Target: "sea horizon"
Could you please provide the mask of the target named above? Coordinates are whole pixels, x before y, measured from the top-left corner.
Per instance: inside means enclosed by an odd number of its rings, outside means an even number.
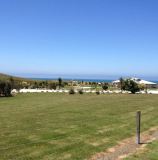
[[[92,82],[111,82],[116,80],[108,79],[89,79],[75,78],[74,79],[68,78],[62,78],[63,81],[73,81],[71,80],[75,81],[79,81]],[[28,79],[41,80],[58,80],[58,78],[30,78]]]
[[[78,78],[80,79],[76,78],[72,79],[68,78],[62,78],[63,81],[73,81],[71,80],[75,81],[79,81],[92,82],[111,82],[117,80],[115,79],[90,79]],[[58,78],[30,78],[28,79],[41,80],[58,80]],[[153,82],[158,84],[158,81],[152,80],[146,80],[152,82]]]

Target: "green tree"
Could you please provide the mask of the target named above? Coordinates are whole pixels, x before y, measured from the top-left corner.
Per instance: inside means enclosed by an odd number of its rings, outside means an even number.
[[[69,93],[70,94],[75,94],[75,92],[73,88],[70,88]]]
[[[64,86],[67,86],[68,84],[68,82],[63,82]]]
[[[123,78],[121,76],[119,79],[120,83],[120,88],[122,92],[123,87],[125,84],[125,82]]]
[[[45,85],[45,81],[40,82],[43,84],[41,85]]]
[[[90,83],[93,85],[97,83],[95,82]]]
[[[5,79],[0,79],[0,95],[3,94],[6,96],[10,96],[11,95],[11,91],[13,87],[11,84],[10,80],[8,79],[3,78]]]
[[[15,83],[14,86],[14,90],[15,88],[17,92],[20,93],[20,88],[21,90],[22,86],[20,83]]]
[[[56,83],[54,82],[50,82],[48,86],[50,90],[51,89],[56,89]]]
[[[132,94],[136,94],[134,93],[140,91],[140,88],[139,88],[137,83],[135,81],[128,79],[126,79],[125,84],[123,87],[124,91],[125,90],[131,91]]]
[[[102,86],[103,90],[107,90],[108,89],[108,85],[104,85]]]
[[[65,87],[64,83],[61,83],[61,87],[65,88],[63,87]]]
[[[45,88],[48,88],[48,81],[46,79],[45,84]]]
[[[5,92],[5,90],[4,89],[6,84],[4,79],[0,79],[0,97],[2,93],[3,95]]]
[[[5,96],[10,96],[11,94],[12,86],[11,88],[11,83],[8,81],[5,82],[4,92]]]
[[[92,87],[94,87],[96,90],[97,86],[97,83],[96,82],[92,82],[91,88]]]
[[[34,85],[37,85],[37,82],[35,80]]]
[[[109,83],[108,82],[104,82],[104,85],[108,85]]]
[[[59,76],[58,80],[59,84],[59,89],[60,89],[62,81],[62,80]]]
[[[139,88],[142,90],[147,89],[147,86],[143,83],[139,85]]]
[[[14,88],[15,82],[14,78],[11,76],[9,79],[12,89]]]

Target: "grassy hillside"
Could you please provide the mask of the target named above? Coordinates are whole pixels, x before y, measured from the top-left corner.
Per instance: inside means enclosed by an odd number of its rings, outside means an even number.
[[[0,78],[8,78],[12,76],[15,80],[24,81],[39,81],[37,80],[30,79],[18,77],[10,75],[8,75],[0,73]]]
[[[65,93],[27,93],[25,94],[19,94],[11,98],[0,98],[0,159],[19,159],[28,160],[52,159],[56,160],[60,159],[69,160],[80,160],[91,156],[99,152],[104,151],[117,144],[118,141],[135,135],[136,110],[142,110],[141,121],[141,132],[157,125],[158,100],[157,95],[147,94],[106,94],[98,95],[90,93],[81,95],[78,94],[72,95]]]

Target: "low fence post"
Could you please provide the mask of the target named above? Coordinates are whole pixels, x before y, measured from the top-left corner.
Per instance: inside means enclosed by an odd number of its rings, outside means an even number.
[[[139,144],[140,142],[140,123],[141,111],[137,111],[136,122],[136,144]]]

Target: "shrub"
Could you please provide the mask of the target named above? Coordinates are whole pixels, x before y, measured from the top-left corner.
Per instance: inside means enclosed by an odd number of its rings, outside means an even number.
[[[73,88],[72,87],[69,91],[69,94],[75,94],[75,92]]]
[[[143,90],[147,88],[145,84],[143,82],[141,85],[141,89]]]
[[[91,87],[96,88],[97,88],[97,84],[95,83],[96,84],[92,84]]]
[[[120,89],[122,90],[124,88],[125,84],[125,80],[121,77],[119,78],[120,84]]]
[[[4,79],[0,79],[0,97],[2,93],[3,95],[7,96],[11,96],[11,90],[13,89],[13,85],[11,81],[7,79],[3,78]]]
[[[100,92],[98,91],[96,91],[96,94],[100,94]]]
[[[38,85],[34,85],[30,88],[33,89],[39,88]]]
[[[104,82],[104,85],[108,85],[109,83],[108,82]]]
[[[60,89],[62,81],[62,80],[59,76],[58,81],[59,85],[59,89]]]
[[[135,81],[128,79],[126,79],[125,84],[123,87],[124,91],[125,90],[131,91],[132,94],[136,94],[134,93],[140,91],[140,88],[139,88],[137,83]]]
[[[83,94],[83,90],[79,90],[78,92],[79,94]]]
[[[15,83],[14,86],[14,90],[15,88],[17,92],[20,93],[20,88],[21,90],[22,86],[20,83]]]
[[[56,83],[54,82],[50,82],[48,87],[50,88],[48,89],[56,89]]]
[[[63,84],[62,82],[61,87],[65,88],[63,87],[65,86],[64,83]]]
[[[93,85],[97,83],[95,82],[90,83]]]
[[[68,82],[63,82],[64,86],[67,86],[68,84]]]
[[[11,94],[11,88],[12,90],[10,82],[7,81],[4,88],[5,96],[10,96]]]
[[[104,85],[102,86],[103,90],[107,90],[108,89],[108,85]]]

